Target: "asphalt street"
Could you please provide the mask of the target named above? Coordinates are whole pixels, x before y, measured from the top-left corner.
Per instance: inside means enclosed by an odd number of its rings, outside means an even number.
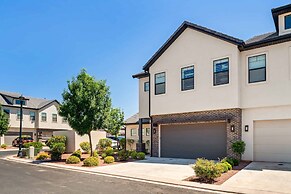
[[[38,193],[36,194],[45,193],[68,193],[72,194],[76,193],[80,194],[87,193],[124,193],[128,194],[145,193],[200,193],[207,193],[188,189],[178,188],[167,186],[141,182],[122,179],[117,178],[71,171],[24,164],[0,159],[0,193],[6,194],[23,193],[31,194]],[[12,153],[0,152],[0,158]]]

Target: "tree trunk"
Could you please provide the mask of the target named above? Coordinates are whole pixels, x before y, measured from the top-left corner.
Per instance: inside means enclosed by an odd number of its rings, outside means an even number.
[[[90,156],[93,156],[93,149],[92,144],[91,133],[92,132],[88,133],[90,146],[91,152],[90,151]]]

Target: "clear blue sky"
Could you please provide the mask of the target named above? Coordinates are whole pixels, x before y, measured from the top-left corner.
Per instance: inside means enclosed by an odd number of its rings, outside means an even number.
[[[138,112],[138,81],[133,79],[131,75],[140,72],[143,66],[154,53],[168,38],[185,19],[192,22],[245,40],[257,34],[275,31],[270,9],[276,7],[290,3],[290,0],[249,0],[239,1],[229,0],[225,1],[195,0],[118,0],[90,1],[72,0],[22,1],[0,0],[0,61],[1,73],[0,90],[18,92],[31,96],[62,100],[61,94],[66,85],[66,81],[78,73],[83,67],[97,79],[105,79],[110,87],[113,106],[122,108],[125,112],[126,117]]]

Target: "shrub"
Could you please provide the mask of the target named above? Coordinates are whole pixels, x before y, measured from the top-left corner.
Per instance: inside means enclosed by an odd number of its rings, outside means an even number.
[[[235,152],[237,154],[241,157],[242,154],[244,153],[246,144],[245,143],[244,141],[237,141],[233,143],[232,144],[232,148],[233,152]]]
[[[80,160],[82,156],[82,153],[80,149],[76,150],[75,152],[73,152],[71,156],[75,156],[79,158]]]
[[[97,150],[94,150],[93,153],[93,157],[99,157]]]
[[[62,144],[66,145],[66,138],[67,140],[66,136],[55,136],[51,137],[47,142],[46,145],[52,149],[54,144],[59,143],[64,143]]]
[[[239,164],[239,160],[235,158],[232,158],[232,160],[234,164],[234,166],[238,166]]]
[[[119,143],[120,143],[120,149],[125,149],[126,143],[126,139],[124,138],[122,138]]]
[[[7,147],[7,145],[6,144],[2,144],[1,147],[1,148],[6,149]]]
[[[89,153],[91,149],[90,144],[89,142],[83,142],[79,144],[81,145],[80,146],[82,150],[86,153]]]
[[[44,160],[49,158],[49,155],[47,153],[43,152],[44,153],[39,153],[36,158],[36,160]]]
[[[136,159],[140,160],[144,160],[145,158],[145,153],[141,152],[138,152],[136,156]]]
[[[76,164],[80,163],[80,158],[76,156],[72,155],[68,158],[67,157],[66,164]]]
[[[214,161],[210,161],[205,159],[198,158],[195,164],[192,168],[194,169],[196,176],[203,180],[203,181],[212,182],[213,182],[214,179],[219,177],[221,176],[221,172],[219,168],[215,163]]]
[[[101,156],[103,160],[106,156],[107,157],[106,153],[102,153]]]
[[[113,156],[108,156],[104,158],[104,162],[108,164],[113,163],[115,160]]]
[[[111,147],[112,141],[111,140],[107,138],[102,138],[104,139],[100,139],[97,146],[99,149],[103,150],[108,147]]]
[[[87,158],[83,161],[83,165],[89,167],[94,166],[98,166],[99,164],[99,158],[97,157],[89,157]]]
[[[122,150],[118,152],[118,159],[121,161],[127,161],[129,157],[129,152],[125,150]]]
[[[28,143],[24,143],[23,146],[25,148],[30,148],[28,147],[33,146],[35,148],[37,148],[41,150],[43,148],[43,144],[40,142],[30,142]]]
[[[137,152],[136,151],[132,151],[130,154],[130,157],[133,159],[137,159]]]
[[[115,153],[114,152],[113,148],[109,147],[107,147],[105,151],[105,153],[107,156],[111,156]]]
[[[226,163],[224,162],[231,164],[229,165],[234,166],[234,163],[232,158],[225,157],[223,160],[221,160],[222,163]]]
[[[229,170],[228,167],[227,163],[224,163],[220,162],[216,164],[217,168],[219,168],[220,172],[223,173],[227,172]]]
[[[57,143],[53,145],[52,150],[51,159],[57,161],[57,160],[61,160],[61,157],[62,155],[65,151],[65,144],[63,143]]]

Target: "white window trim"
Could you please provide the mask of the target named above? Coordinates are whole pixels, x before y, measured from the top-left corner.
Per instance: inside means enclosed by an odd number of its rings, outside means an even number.
[[[196,69],[196,64],[194,63],[189,63],[191,64],[181,66],[179,70],[180,83],[179,92],[185,93],[186,92],[195,92],[197,89],[196,85],[197,81],[196,78],[197,80],[196,76],[197,78]],[[194,69],[194,88],[192,89],[186,90],[182,90],[182,87],[181,83],[182,79],[182,74],[181,72],[183,68],[191,67],[192,65]]]
[[[264,84],[268,84],[269,82],[270,77],[269,74],[269,67],[270,69],[269,65],[268,60],[269,62],[268,57],[268,52],[266,51],[264,52],[259,52],[254,54],[246,55],[246,56],[245,60],[246,66],[245,70],[246,68],[245,78],[246,86],[255,86]],[[251,83],[249,83],[249,66],[248,61],[249,57],[253,57],[258,56],[261,55],[266,55],[266,81],[257,82]]]
[[[214,88],[218,88],[230,86],[232,85],[231,74],[232,76],[232,55],[227,55],[219,57],[211,58],[211,87]],[[214,61],[220,60],[222,59],[226,59],[224,58],[228,58],[229,62],[229,83],[225,84],[217,85],[212,84],[214,83]]]
[[[280,34],[278,35],[282,35],[291,33],[291,28],[289,29],[285,29],[285,16],[290,15],[291,15],[291,12],[287,12],[289,13],[286,13],[279,15],[279,24],[278,22]]]
[[[149,73],[154,76],[151,76],[151,83],[153,83],[153,85],[152,89],[150,89],[151,92],[154,98],[155,97],[167,96],[168,90],[168,70],[166,69],[164,70],[162,70],[156,71],[152,73]],[[155,75],[160,73],[165,73],[165,92],[164,94],[160,94],[156,95],[155,92]]]

